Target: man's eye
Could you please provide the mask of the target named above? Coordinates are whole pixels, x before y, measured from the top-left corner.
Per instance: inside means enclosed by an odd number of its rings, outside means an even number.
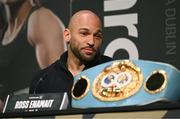
[[[81,35],[84,36],[88,35],[88,33],[86,32],[80,32]]]
[[[103,35],[102,37],[102,34],[96,34],[95,37],[102,39]]]

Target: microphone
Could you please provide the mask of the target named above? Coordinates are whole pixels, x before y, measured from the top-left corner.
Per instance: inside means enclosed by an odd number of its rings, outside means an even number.
[[[36,94],[36,91],[39,84],[44,80],[47,75],[47,73],[46,73],[41,77],[40,78],[35,85],[34,89],[33,94]]]
[[[57,101],[61,103],[60,104],[59,110],[64,110],[68,108],[70,108],[70,103],[69,98],[67,92],[64,92],[60,94],[61,98],[60,96],[60,101]],[[44,81],[48,75],[46,72],[41,78],[40,76],[40,78],[35,85],[35,87],[33,93],[34,94],[36,94],[36,92],[40,83],[42,83],[42,81]],[[57,94],[53,93],[55,94],[52,93],[47,95],[56,95],[57,97]]]

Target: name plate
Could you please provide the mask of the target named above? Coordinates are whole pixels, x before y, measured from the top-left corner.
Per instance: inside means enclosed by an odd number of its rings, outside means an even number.
[[[3,113],[16,112],[31,112],[44,111],[61,110],[67,109],[69,102],[68,98],[67,93],[47,93],[45,94],[31,94],[13,95],[8,95],[6,101],[4,108]]]

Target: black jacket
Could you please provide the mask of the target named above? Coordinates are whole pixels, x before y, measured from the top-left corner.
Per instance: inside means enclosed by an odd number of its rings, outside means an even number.
[[[30,94],[41,93],[54,93],[63,92],[67,92],[68,96],[71,97],[71,89],[73,85],[73,76],[69,70],[68,70],[66,66],[67,58],[67,52],[65,52],[60,58],[59,60],[58,60],[54,63],[45,69],[40,71],[34,78],[31,83],[29,92]],[[85,66],[84,70],[102,63],[104,63],[112,60],[111,58],[103,55],[101,55],[101,56],[91,63]]]

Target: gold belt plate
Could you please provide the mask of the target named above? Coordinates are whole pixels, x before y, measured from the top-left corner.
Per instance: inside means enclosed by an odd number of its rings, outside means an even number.
[[[129,97],[133,95],[137,92],[138,92],[142,85],[144,79],[139,67],[137,67],[134,63],[129,60],[121,60],[123,61],[118,61],[114,62],[111,66],[106,67],[96,78],[93,83],[92,90],[92,94],[98,99],[102,101],[116,101],[124,99]]]

